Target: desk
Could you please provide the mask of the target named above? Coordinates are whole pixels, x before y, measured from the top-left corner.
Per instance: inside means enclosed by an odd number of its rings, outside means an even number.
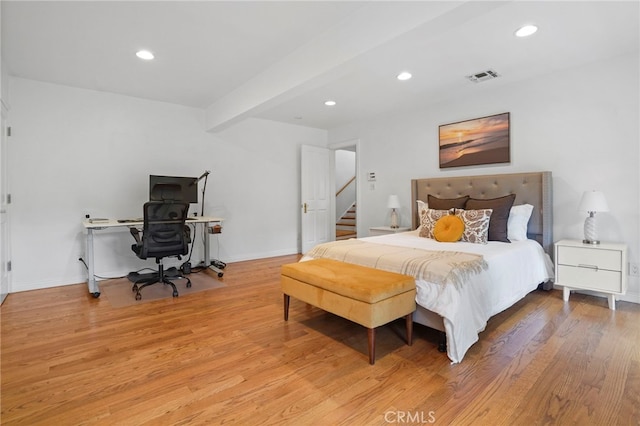
[[[138,227],[143,225],[143,221],[132,221],[120,222],[115,219],[85,219],[82,223],[87,231],[86,242],[86,258],[88,270],[88,278],[87,282],[89,291],[96,298],[100,296],[100,290],[95,278],[94,259],[94,250],[93,245],[94,231],[108,228],[121,227]],[[205,263],[210,263],[209,248],[209,240],[208,229],[211,224],[222,222],[223,218],[204,216],[189,217],[186,223],[203,224],[204,242],[204,255]]]

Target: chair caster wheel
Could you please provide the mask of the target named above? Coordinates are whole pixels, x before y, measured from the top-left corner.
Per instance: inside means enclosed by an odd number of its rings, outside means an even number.
[[[136,292],[138,291],[138,287],[137,284],[134,284],[132,288],[132,292]]]
[[[92,295],[95,298],[99,298],[101,293],[99,292],[93,292]]]
[[[192,286],[192,284],[189,280],[186,285],[187,288],[191,288]]]
[[[135,297],[136,300],[141,300],[141,294],[139,293],[137,293]]]
[[[178,297],[179,293],[178,295],[178,291],[174,291],[173,293],[173,297]]]
[[[223,273],[222,272],[218,272],[217,276],[218,274],[218,277],[222,278],[220,277],[223,277]]]

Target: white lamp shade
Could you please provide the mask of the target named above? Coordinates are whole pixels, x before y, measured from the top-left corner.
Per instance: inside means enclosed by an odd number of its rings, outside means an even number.
[[[398,209],[401,207],[400,204],[399,199],[397,195],[390,195],[388,199],[387,207],[391,209]]]
[[[609,211],[608,205],[603,193],[599,191],[584,191],[581,201],[578,208],[579,211],[594,212],[605,212]]]

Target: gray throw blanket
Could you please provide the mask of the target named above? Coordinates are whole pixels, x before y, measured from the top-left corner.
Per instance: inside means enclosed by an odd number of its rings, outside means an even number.
[[[470,276],[486,270],[488,266],[481,255],[460,252],[444,251],[434,251],[366,242],[355,239],[336,241],[318,245],[308,252],[307,256],[315,258],[326,258],[412,276],[419,279],[442,285],[452,284],[458,288],[465,283]]]

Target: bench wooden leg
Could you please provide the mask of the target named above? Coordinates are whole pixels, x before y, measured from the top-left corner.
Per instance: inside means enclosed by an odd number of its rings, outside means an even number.
[[[411,313],[406,316],[406,327],[407,343],[410,347],[412,344],[413,322],[412,316],[413,317],[412,313]]]
[[[374,366],[375,360],[375,329],[373,328],[368,328],[368,343],[369,359],[369,363]]]
[[[287,321],[288,321],[288,316],[290,300],[290,296],[286,294],[284,294],[284,320]]]

